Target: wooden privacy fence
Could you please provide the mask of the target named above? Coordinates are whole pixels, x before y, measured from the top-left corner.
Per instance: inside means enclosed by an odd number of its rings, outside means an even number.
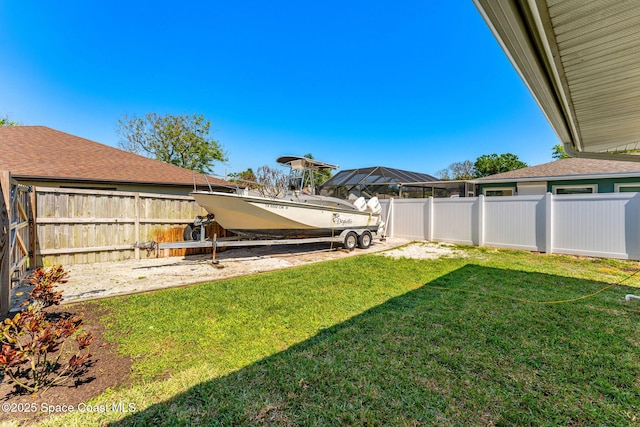
[[[9,172],[0,170],[0,311],[3,316],[9,309],[9,298],[11,291],[35,264],[34,254],[35,250],[35,235],[33,231],[34,218],[33,205],[33,194],[30,187],[22,186],[12,179]]]
[[[153,241],[158,243],[183,240],[184,226],[192,222],[197,215],[207,215],[205,211],[189,196],[168,195],[147,193],[37,187],[36,191],[37,265],[65,265],[144,258],[155,255],[135,247],[137,243]],[[179,256],[207,251],[212,249],[172,249],[163,251],[165,256]],[[207,235],[225,236],[225,231],[215,223],[208,226]]]

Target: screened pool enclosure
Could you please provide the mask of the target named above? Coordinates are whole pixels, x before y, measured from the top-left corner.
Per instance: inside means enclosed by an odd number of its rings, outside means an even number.
[[[376,196],[380,198],[411,198],[442,197],[461,197],[473,195],[474,185],[463,181],[439,181],[434,177],[428,174],[378,166],[340,171],[321,185],[319,187],[320,194],[337,197],[345,199],[363,196],[368,197]]]

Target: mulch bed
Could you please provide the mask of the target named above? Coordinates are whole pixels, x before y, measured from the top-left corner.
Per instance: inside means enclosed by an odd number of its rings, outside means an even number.
[[[107,342],[103,336],[104,328],[99,320],[106,312],[98,304],[89,302],[70,305],[63,305],[50,308],[46,311],[62,315],[73,314],[83,314],[84,323],[83,329],[93,334],[94,340],[88,349],[92,356],[88,371],[80,378],[77,385],[72,378],[69,382],[51,388],[35,396],[28,392],[18,390],[5,379],[0,384],[0,422],[23,420],[30,422],[42,419],[50,415],[46,410],[52,405],[70,405],[77,409],[79,404],[99,395],[108,388],[124,387],[130,384],[129,374],[132,360],[117,354],[115,344]]]

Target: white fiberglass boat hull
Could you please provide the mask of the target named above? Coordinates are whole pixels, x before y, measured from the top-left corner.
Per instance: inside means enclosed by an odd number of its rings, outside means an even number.
[[[193,192],[191,194],[199,205],[214,215],[217,223],[224,228],[235,233],[254,236],[279,237],[284,238],[326,236],[337,235],[345,229],[367,229],[375,233],[381,223],[380,212],[362,211],[349,207],[347,202],[315,196],[311,202],[299,201],[291,199],[271,198],[214,192]]]

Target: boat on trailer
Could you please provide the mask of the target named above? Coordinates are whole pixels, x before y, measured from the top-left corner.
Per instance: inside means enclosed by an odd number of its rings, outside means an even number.
[[[378,199],[374,196],[367,201],[363,196],[350,201],[316,194],[315,183],[315,176],[319,171],[337,169],[336,165],[298,156],[283,156],[277,159],[278,163],[289,167],[290,171],[287,188],[282,190],[277,196],[270,197],[245,190],[239,190],[235,193],[227,193],[212,191],[195,191],[191,193],[197,203],[214,216],[216,222],[222,227],[240,236],[255,239],[287,239],[343,236],[345,246],[352,250],[356,245],[365,248],[371,244],[372,233],[383,234],[384,226],[381,215],[382,210]]]

